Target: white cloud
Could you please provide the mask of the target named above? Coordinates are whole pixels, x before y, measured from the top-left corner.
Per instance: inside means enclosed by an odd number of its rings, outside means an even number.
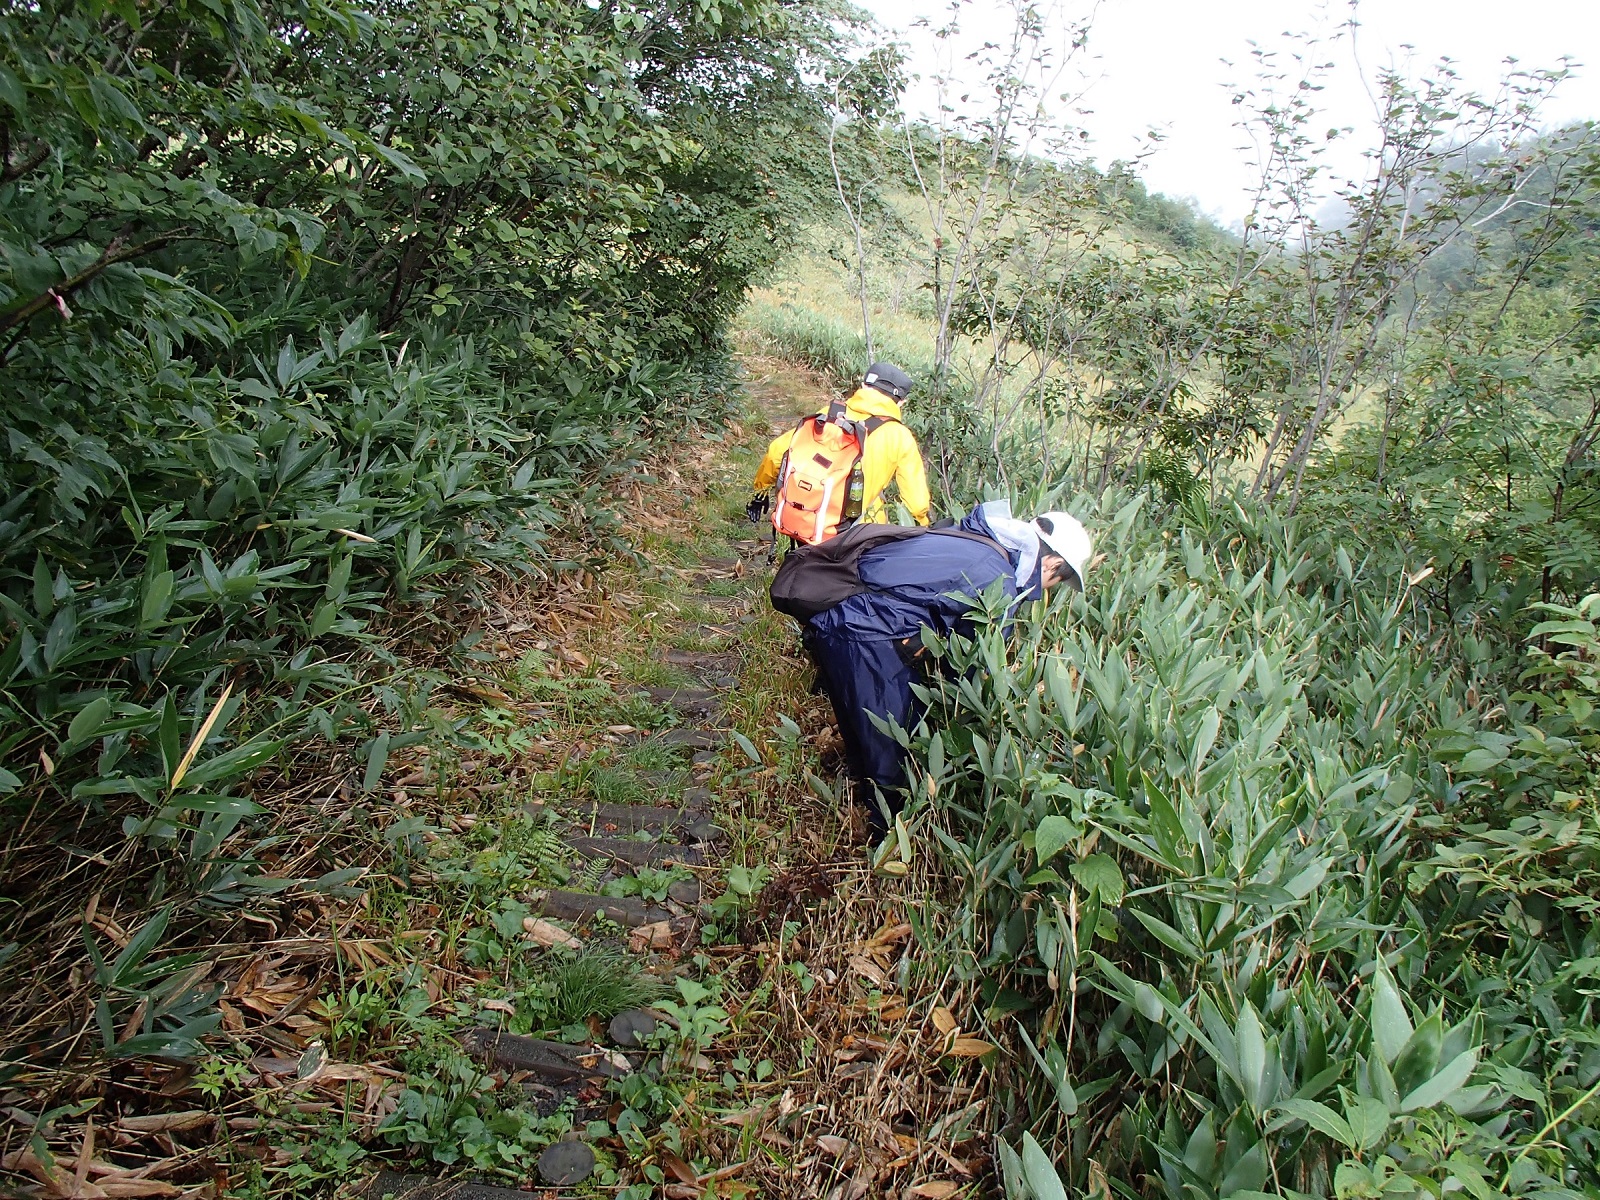
[[[1226,83],[1248,82],[1254,76],[1250,41],[1270,50],[1287,46],[1282,35],[1316,29],[1330,34],[1346,19],[1346,7],[1304,0],[1105,0],[1097,9],[1082,74],[1088,86],[1082,123],[1091,135],[1090,154],[1102,164],[1137,154],[1147,129],[1160,129],[1166,136],[1141,169],[1152,189],[1176,196],[1194,196],[1202,208],[1227,223],[1242,217],[1255,176]],[[1546,125],[1600,117],[1600,4],[1589,0],[1526,0],[1515,7],[1483,0],[1389,0],[1360,6],[1356,36],[1334,42],[1323,51],[1336,68],[1322,97],[1328,126],[1356,127],[1335,164],[1348,170],[1358,165],[1361,133],[1372,125],[1373,106],[1361,76],[1372,82],[1382,67],[1404,67],[1406,75],[1421,75],[1447,55],[1467,86],[1484,93],[1495,92],[1509,55],[1525,68],[1557,67],[1563,55],[1576,60],[1575,76],[1562,84],[1544,111]],[[905,32],[912,49],[911,69],[929,78],[937,72],[928,35],[911,28],[920,17],[939,24],[950,10],[932,0],[864,0],[885,27]],[[963,10],[964,51],[998,35],[1009,22],[997,5],[974,3]],[[932,107],[932,89],[925,81],[907,96],[911,109]]]

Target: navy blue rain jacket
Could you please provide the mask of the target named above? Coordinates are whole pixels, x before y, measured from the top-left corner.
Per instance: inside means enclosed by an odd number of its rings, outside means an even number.
[[[904,729],[914,727],[922,712],[911,687],[922,675],[913,658],[921,646],[921,631],[925,626],[943,637],[964,629],[973,599],[999,580],[1008,602],[1018,597],[1014,558],[1002,549],[930,529],[922,535],[886,544],[862,555],[858,570],[867,590],[851,597],[811,619],[804,634],[835,710],[852,777],[875,782],[888,795],[907,786],[902,749],[892,738],[877,729],[868,714],[897,721]],[[993,537],[978,509],[962,520],[959,529]],[[1037,571],[1027,591],[1037,588]]]

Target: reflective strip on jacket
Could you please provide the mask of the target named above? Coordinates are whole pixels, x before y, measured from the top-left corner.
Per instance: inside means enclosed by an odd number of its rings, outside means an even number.
[[[858,420],[874,416],[887,419],[868,436],[863,451],[863,507],[860,523],[888,523],[888,514],[881,495],[891,482],[896,482],[902,502],[918,524],[928,525],[930,500],[924,463],[914,436],[903,424],[900,404],[874,388],[861,387],[847,401],[847,417]],[[777,483],[779,468],[793,436],[792,429],[773,439],[754,479],[754,489],[761,493]]]

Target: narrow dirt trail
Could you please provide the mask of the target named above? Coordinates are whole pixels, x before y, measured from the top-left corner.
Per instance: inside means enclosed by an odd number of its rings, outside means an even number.
[[[135,1194],[201,1200],[224,1194],[283,1200],[338,1194],[413,1200],[584,1197],[838,1200],[983,1194],[985,1073],[955,1048],[940,921],[924,856],[908,846],[909,870],[875,873],[839,798],[838,745],[826,699],[815,695],[794,625],[767,605],[770,539],[743,518],[751,477],[770,436],[817,403],[824,390],[798,367],[751,358],[745,419],[691,441],[617,487],[637,567],[615,551],[605,573],[569,572],[558,587],[502,594],[432,695],[433,733],[399,745],[361,795],[339,784],[305,843],[329,875],[285,904],[268,936],[229,944],[211,969],[222,996],[215,1057],[199,1064],[105,1066],[76,1086],[100,1097],[93,1115],[52,1125],[47,1144],[59,1163],[102,1163],[106,1180],[137,1179]],[[62,1177],[37,1157],[6,1165],[44,1180]]]
[[[607,1183],[625,1196],[823,1198],[974,1196],[986,1158],[977,1137],[985,1102],[976,1064],[944,1054],[954,1043],[953,1022],[928,983],[936,966],[915,959],[919,931],[929,925],[924,873],[874,874],[839,795],[838,745],[826,699],[813,694],[795,628],[766,604],[770,542],[742,518],[749,480],[769,437],[815,406],[823,391],[806,373],[782,362],[751,360],[750,416],[728,441],[658,474],[668,502],[641,496],[639,547],[659,569],[653,582],[609,593],[613,622],[575,632],[573,659],[605,676],[653,733],[618,722],[566,748],[560,775],[579,784],[530,801],[529,812],[549,819],[581,866],[573,883],[528,894],[537,939],[621,939],[669,989],[657,1003],[621,1013],[582,1047],[508,1032],[505,1021],[471,1032],[466,1043],[490,1071],[575,1105],[581,1147],[560,1143],[540,1160],[540,1182]],[[643,894],[616,895],[632,880]]]

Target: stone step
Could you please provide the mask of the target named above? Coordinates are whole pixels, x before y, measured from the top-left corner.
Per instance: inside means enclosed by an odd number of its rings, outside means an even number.
[[[675,728],[649,735],[648,740],[658,744],[676,748],[694,750],[718,750],[727,743],[727,736],[725,731],[694,728]]]
[[[687,908],[693,908],[700,903],[702,896],[701,884],[696,879],[678,879],[669,884],[666,890],[666,894],[671,901]]]
[[[739,678],[740,659],[737,654],[729,652],[688,651],[674,648],[664,654],[661,660],[669,664],[685,668],[705,687],[719,691],[727,691],[737,686]]]
[[[620,1078],[632,1073],[632,1066],[617,1052],[595,1047],[579,1046],[481,1028],[463,1034],[462,1042],[469,1053],[493,1066],[516,1071],[528,1071],[551,1081],[562,1082],[588,1078]]]
[[[617,1014],[612,1018],[608,1026],[608,1032],[613,1042],[618,1045],[630,1048],[638,1048],[642,1043],[642,1039],[655,1031],[658,1025],[655,1015],[646,1009],[630,1009]]]
[[[540,1177],[547,1184],[560,1187],[572,1186],[582,1182],[591,1174],[596,1164],[595,1155],[589,1147],[576,1140],[564,1140],[548,1146],[541,1154],[537,1166]]]
[[[568,840],[568,844],[584,858],[612,860],[634,868],[647,867],[656,868],[668,863],[682,863],[699,866],[704,860],[704,853],[693,846],[680,845],[623,838],[599,837],[576,837]]]
[[[716,720],[722,715],[722,705],[717,693],[705,688],[680,688],[669,686],[646,687],[632,694],[637,697],[644,697],[659,705],[669,706],[685,716],[697,720]]]
[[[728,841],[727,834],[719,825],[707,818],[700,818],[684,826],[682,832],[688,841],[696,845],[715,844]]]
[[[580,923],[602,916],[622,926],[633,928],[671,920],[674,914],[665,909],[651,904],[637,897],[613,897],[554,889],[542,893],[534,892],[530,898],[530,906],[547,917]]]

